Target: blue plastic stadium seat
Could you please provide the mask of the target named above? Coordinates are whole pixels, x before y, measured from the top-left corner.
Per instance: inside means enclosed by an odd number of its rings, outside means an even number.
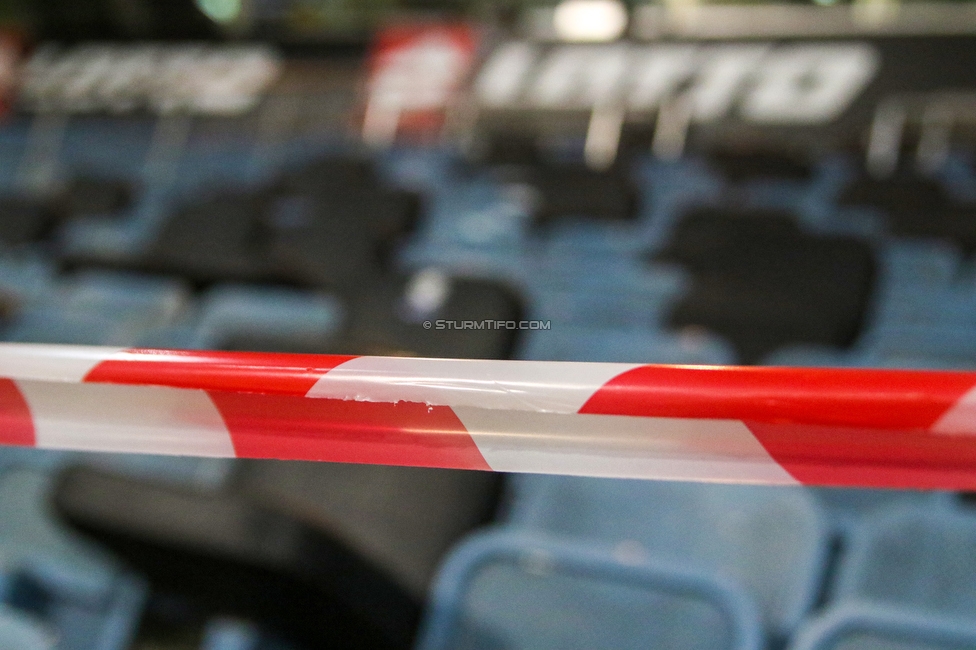
[[[220,285],[210,290],[202,299],[200,319],[196,331],[195,347],[214,349],[233,345],[237,342],[262,341],[296,345],[318,342],[320,345],[338,332],[343,311],[338,300],[326,294],[287,288],[266,286]]]
[[[793,345],[780,348],[766,356],[762,361],[761,365],[770,366],[809,367],[852,367],[857,366],[858,357],[849,352],[825,346],[809,345]]]
[[[839,569],[834,596],[837,601],[866,601],[967,618],[976,625],[976,533],[976,516],[959,510],[944,508],[904,507],[884,513],[866,524],[853,538]]]
[[[734,363],[735,357],[732,347],[719,337],[703,332],[680,334],[652,331],[648,329],[606,329],[564,326],[557,321],[551,321],[551,330],[526,332],[520,358],[534,360],[589,361],[631,363],[653,363],[718,365]]]
[[[869,350],[872,354],[885,357],[926,357],[943,359],[957,367],[963,364],[976,365],[976,336],[972,323],[962,325],[943,325],[919,327],[898,325],[878,329],[874,335]]]
[[[655,650],[757,650],[761,645],[761,633],[757,613],[750,599],[731,585],[704,572],[651,562],[623,554],[613,555],[579,543],[559,542],[540,535],[508,532],[489,532],[474,536],[457,548],[444,564],[434,588],[418,646],[419,650],[570,650],[574,649]]]
[[[834,607],[821,616],[811,620],[794,638],[788,650],[970,650],[976,646],[976,626],[973,622],[921,613],[911,610],[863,604],[854,604]]]
[[[27,307],[14,321],[5,333],[5,340],[19,342],[92,344],[127,346],[134,344],[148,328],[165,326],[179,317],[187,302],[189,292],[186,286],[178,280],[121,273],[88,272],[78,274],[60,282],[42,299]]]
[[[130,321],[144,329],[151,325],[171,321],[186,307],[190,292],[189,287],[179,279],[128,273],[117,273],[98,271],[78,272],[63,284],[64,308],[69,311],[82,311],[99,313]]]
[[[887,510],[911,506],[927,508],[950,508],[954,502],[952,493],[934,491],[812,487],[808,489],[821,505],[831,526],[836,533],[849,537],[874,517]]]
[[[55,650],[57,637],[54,631],[35,618],[6,606],[0,605],[0,647],[11,650]]]
[[[956,278],[962,259],[959,249],[946,242],[934,240],[924,240],[901,239],[887,243],[880,255],[888,279],[887,286],[891,289],[893,294],[904,295],[912,288],[926,287],[944,289],[949,287]]]
[[[129,645],[145,600],[146,588],[142,581],[129,575],[113,559],[60,526],[48,511],[48,497],[51,487],[50,474],[30,470],[13,470],[0,475],[0,574],[4,588],[0,593],[0,601],[10,598],[17,591],[11,586],[18,583],[31,585],[31,590],[43,594],[40,600],[45,603],[41,611],[34,612],[57,636],[56,650],[125,650]]]
[[[776,638],[788,635],[812,606],[819,591],[827,557],[828,530],[813,496],[799,488],[718,485],[672,482],[524,475],[515,477],[509,523],[515,527],[546,532],[570,538],[598,540],[615,547],[633,547],[655,559],[700,567],[743,585],[758,604],[767,630]]]

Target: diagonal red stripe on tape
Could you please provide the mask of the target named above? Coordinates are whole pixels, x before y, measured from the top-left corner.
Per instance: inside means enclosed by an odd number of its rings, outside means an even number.
[[[27,403],[14,381],[7,379],[0,379],[0,444],[7,445],[30,446],[36,445],[36,436],[32,416]]]
[[[815,485],[927,489],[976,489],[976,436],[935,434],[922,431],[909,431],[745,422],[747,427],[776,461],[801,483]]]
[[[793,368],[756,368],[643,366],[618,375],[595,392],[578,412],[583,413],[644,416],[730,419],[772,423],[799,423],[829,426],[911,430],[928,428],[965,393],[976,385],[976,373],[879,370],[845,370]]]
[[[270,395],[258,395],[216,391],[209,394],[228,428],[237,457],[288,459],[490,470],[489,466],[461,422],[450,408],[409,402],[380,403]]]
[[[88,382],[155,385],[209,390],[292,395],[304,395],[329,370],[355,357],[341,355],[284,354],[273,353],[132,349],[124,352],[117,358],[98,363],[83,379]]]

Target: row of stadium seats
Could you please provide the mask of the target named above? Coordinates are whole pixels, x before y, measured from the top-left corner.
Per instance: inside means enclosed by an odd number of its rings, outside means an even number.
[[[427,650],[446,648],[789,648],[793,650],[819,648],[924,650],[969,648],[976,638],[976,593],[971,584],[976,538],[976,515],[944,494],[706,485],[527,475],[515,479],[513,507],[499,529],[470,537],[444,564],[432,598],[421,647]]]
[[[976,592],[971,585],[976,537],[976,513],[954,494],[715,485],[646,481],[522,475],[510,479],[505,508],[493,529],[471,535],[444,560],[431,587],[417,648],[778,648],[890,648],[923,650],[966,648],[976,636]],[[70,530],[67,521],[98,523],[100,506],[91,489],[127,488],[127,500],[140,502],[142,486],[163,483],[199,494],[226,488],[232,461],[126,456],[97,456],[13,449],[4,451],[0,483],[4,521],[0,534],[0,638],[33,638],[22,647],[126,649],[147,606],[147,584],[128,556],[124,562]],[[152,501],[155,524],[133,524],[118,514],[114,525],[150,539],[167,534],[194,545],[186,525],[209,532],[188,506],[181,525]],[[245,619],[213,618],[200,649],[224,648],[210,637],[260,638],[263,628]],[[235,556],[233,535],[216,554]],[[101,469],[64,470],[79,463]]]
[[[976,301],[965,212],[976,194],[976,179],[965,156],[955,156],[935,180],[911,179],[940,212],[920,215],[917,204],[888,198],[886,185],[864,180],[852,156],[789,163],[771,154],[721,152],[664,164],[644,154],[604,172],[589,172],[570,156],[548,159],[533,148],[466,159],[456,151],[404,148],[369,156],[331,140],[299,140],[261,145],[210,125],[73,118],[56,157],[30,161],[31,124],[15,119],[0,130],[0,340],[105,345],[695,364],[759,363],[808,365],[972,368],[976,361],[971,307]],[[351,569],[376,578],[370,598],[388,598],[401,618],[387,616],[392,648],[410,645],[423,602],[429,603],[419,647],[762,647],[778,650],[971,647],[974,589],[967,590],[969,517],[951,495],[711,486],[531,476],[508,477],[501,515],[494,515],[500,487],[498,476],[394,468],[109,457],[4,449],[0,455],[0,503],[13,509],[0,518],[0,627],[62,650],[117,649],[169,620],[193,620],[197,636],[183,645],[200,649],[277,647],[271,627],[313,647],[345,629],[338,621],[310,629],[278,608],[254,605],[257,580],[232,583],[241,597],[229,614],[213,607],[199,573],[217,580],[233,566],[252,576],[284,575],[274,599],[290,607],[311,593],[334,597],[335,584],[288,582],[313,547],[349,559]],[[430,320],[541,319],[552,326],[544,331],[425,331],[420,322]],[[264,540],[239,521],[274,521],[295,538]],[[463,543],[433,578],[448,549],[490,519],[503,529]],[[366,628],[379,626],[368,608],[351,603]],[[211,515],[216,511],[237,513],[229,522]],[[203,604],[185,605],[191,591]]]

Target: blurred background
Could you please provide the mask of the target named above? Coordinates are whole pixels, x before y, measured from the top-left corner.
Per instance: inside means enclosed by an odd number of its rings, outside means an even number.
[[[777,3],[589,0],[7,0],[0,4],[0,340],[13,342],[506,359],[947,369],[976,367],[976,4],[868,0]],[[323,648],[922,650],[976,648],[976,513],[967,494],[833,488],[789,488],[498,474],[400,467],[78,453],[0,448],[0,648],[7,650],[309,650]],[[423,320],[549,320],[549,330],[424,330]]]

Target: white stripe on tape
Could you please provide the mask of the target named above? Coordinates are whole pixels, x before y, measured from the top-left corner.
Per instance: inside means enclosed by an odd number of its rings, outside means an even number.
[[[404,401],[457,407],[562,413],[576,413],[592,394],[612,378],[639,365],[633,364],[546,362],[401,358],[385,357],[359,357],[331,369],[308,391],[307,397],[377,402],[393,402]]]
[[[122,352],[123,348],[65,345],[23,344],[6,343],[0,346],[0,376],[28,380],[67,382],[80,382],[96,365]]]
[[[976,435],[976,387],[966,393],[933,424],[930,430],[934,433],[952,435]]]
[[[104,384],[77,384],[68,386],[51,382],[17,381],[32,414],[38,447],[42,448],[225,457],[233,457],[235,453],[229,433],[217,409],[204,391],[157,387]]]
[[[798,484],[796,480],[773,459],[741,421],[673,418],[651,418],[605,415],[562,415],[538,413],[518,413],[462,407],[453,409],[472,437],[489,466],[495,471],[549,473],[611,477],[722,481],[750,483]]]

